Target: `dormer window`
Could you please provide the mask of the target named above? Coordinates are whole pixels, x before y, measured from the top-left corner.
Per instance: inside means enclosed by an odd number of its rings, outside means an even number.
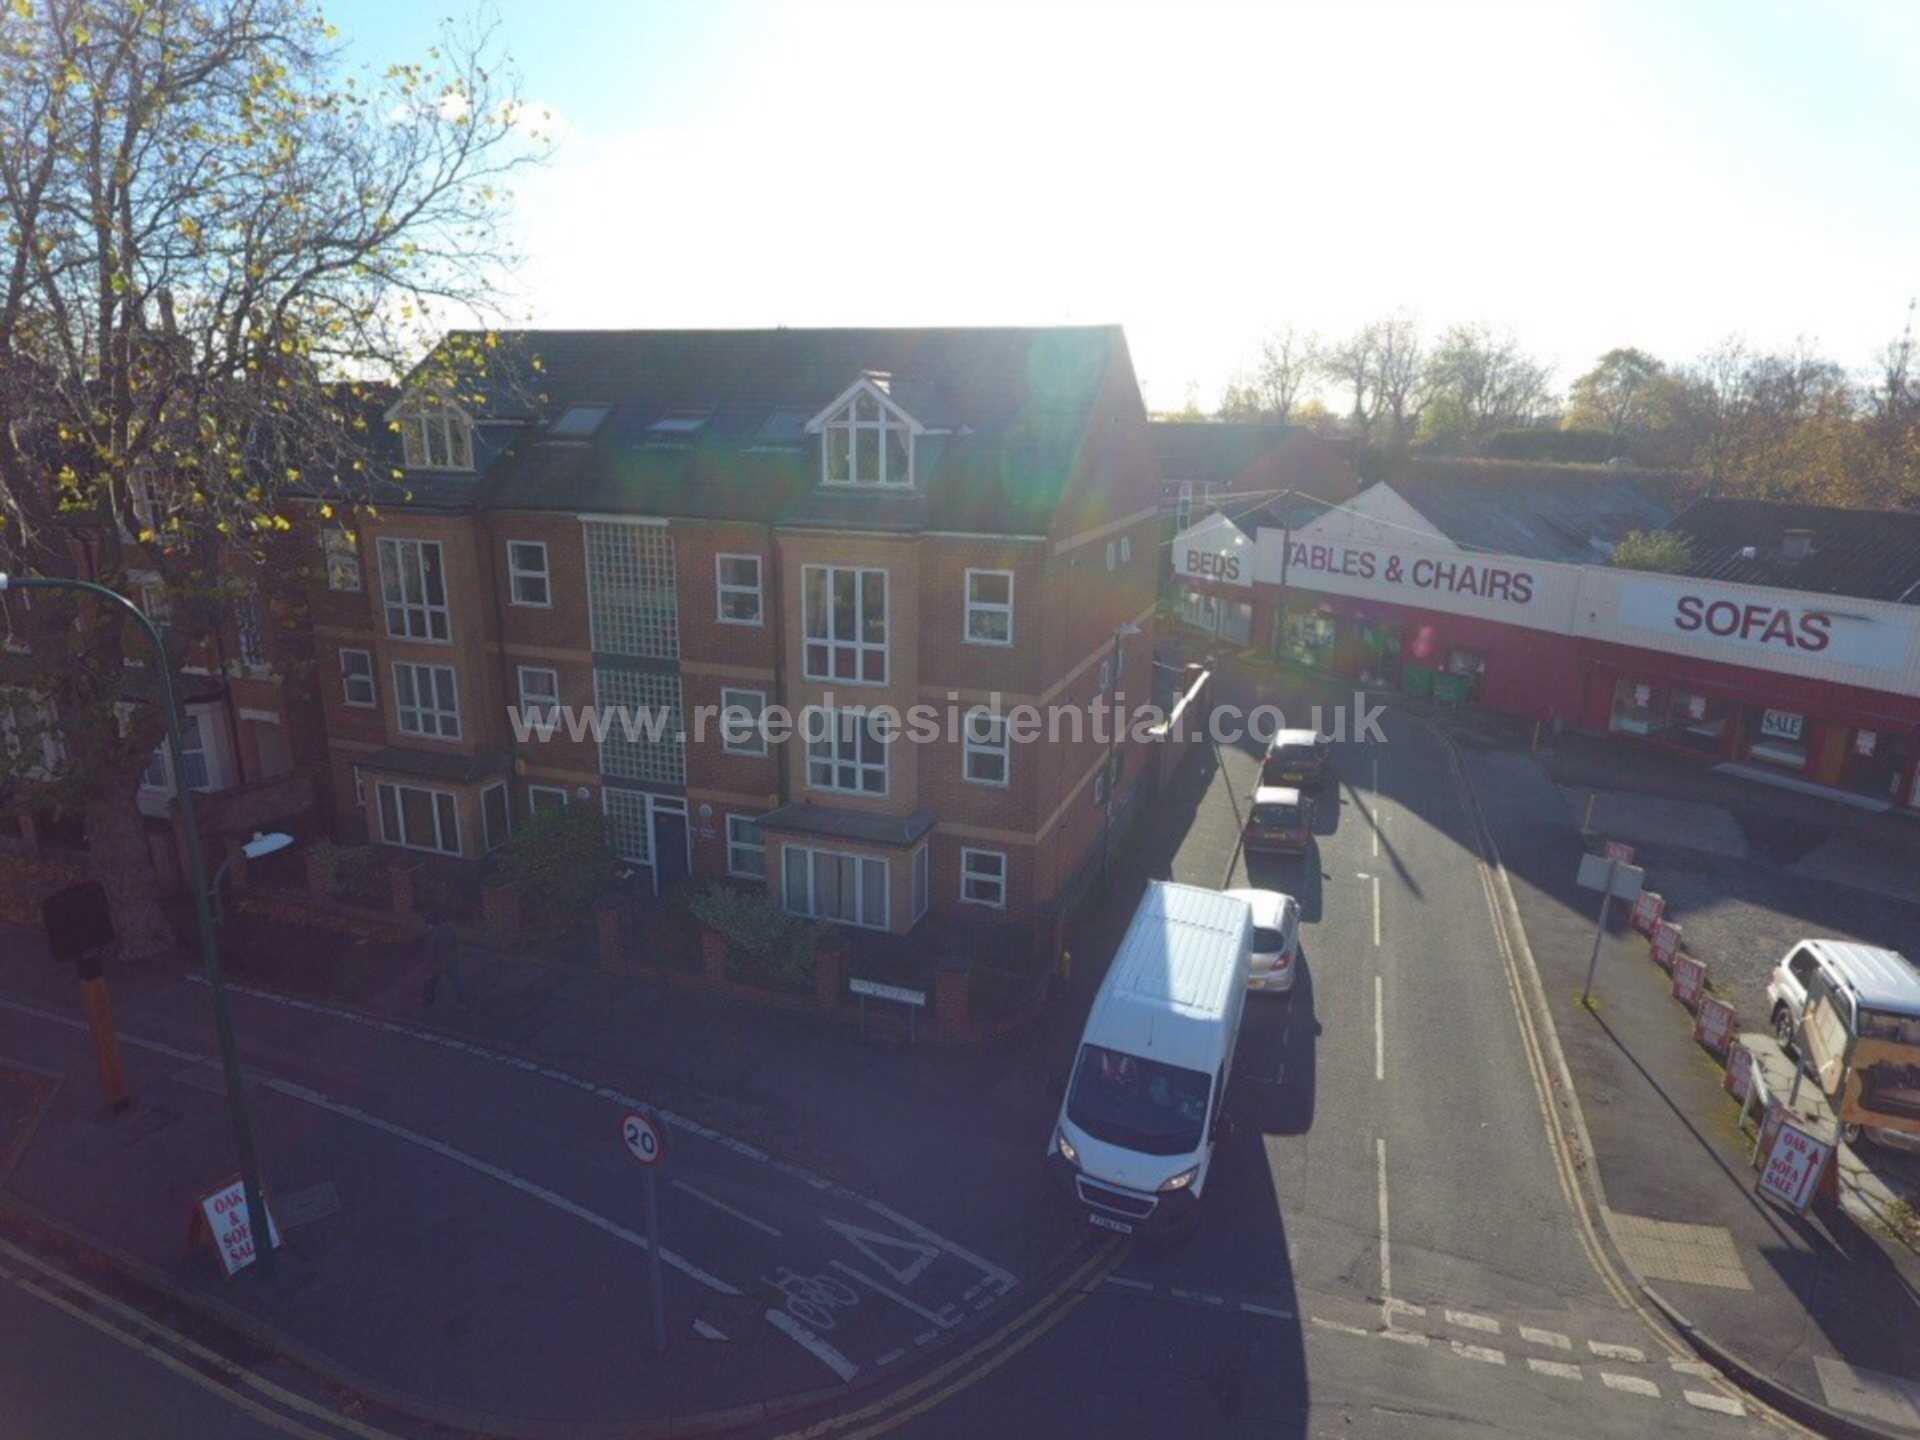
[[[835,486],[905,488],[913,484],[914,436],[920,427],[886,397],[877,378],[866,375],[809,426],[822,434],[822,484]]]
[[[402,412],[398,419],[402,436],[405,466],[410,469],[471,471],[473,467],[470,422],[464,414],[451,408],[435,409],[419,407]]]

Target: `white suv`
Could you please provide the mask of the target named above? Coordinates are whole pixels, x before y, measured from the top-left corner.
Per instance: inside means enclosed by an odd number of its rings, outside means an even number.
[[[1834,939],[1808,939],[1795,943],[1770,973],[1766,990],[1774,1034],[1784,1050],[1794,1053],[1815,975],[1823,978],[1824,988],[1832,994],[1851,1035],[1858,1037],[1862,1011],[1886,1021],[1920,1023],[1920,972],[1898,952]],[[1886,1146],[1912,1151],[1920,1150],[1920,1137],[1866,1126],[1865,1137]],[[1843,1138],[1850,1144],[1859,1142],[1863,1127],[1850,1123],[1842,1128]]]

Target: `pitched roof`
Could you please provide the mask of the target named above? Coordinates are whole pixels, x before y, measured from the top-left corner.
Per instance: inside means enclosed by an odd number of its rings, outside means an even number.
[[[1327,499],[1344,499],[1356,486],[1351,462],[1340,447],[1306,428],[1282,422],[1151,421],[1149,429],[1164,478],[1170,483],[1193,481],[1230,494],[1297,487]]]
[[[1675,517],[1668,528],[1688,537],[1694,559],[1689,572],[1700,577],[1866,599],[1920,603],[1920,513],[1853,510],[1814,505],[1726,498],[1700,500]],[[1792,558],[1782,546],[1786,533],[1797,530],[1809,532],[1809,551],[1803,558]]]
[[[1390,483],[1394,491],[1452,541],[1463,546],[1540,560],[1574,563],[1598,562],[1627,531],[1660,529],[1671,519],[1671,478],[1662,473],[1607,466],[1550,465],[1469,459],[1415,458]]]
[[[997,533],[1044,533],[1075,474],[1091,414],[1116,366],[1132,372],[1119,326],[1092,327],[670,331],[524,331],[500,336],[483,375],[467,375],[460,384],[480,429],[475,456],[484,469],[474,500],[487,508],[596,510],[902,529],[961,529]],[[916,483],[913,492],[831,492],[818,487],[819,441],[802,427],[866,371],[881,374],[891,400],[932,431],[915,441]],[[610,414],[584,439],[556,440],[544,428],[576,404],[606,404]],[[489,462],[481,442],[496,431],[506,448]],[[700,422],[687,428],[655,429],[669,417]]]

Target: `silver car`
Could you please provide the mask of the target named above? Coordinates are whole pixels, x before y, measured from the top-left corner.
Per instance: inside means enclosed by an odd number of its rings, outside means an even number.
[[[1257,889],[1237,889],[1226,892],[1230,897],[1246,901],[1251,908],[1254,931],[1249,991],[1284,993],[1291,991],[1298,968],[1299,948],[1298,940],[1299,904],[1294,898],[1280,892]]]

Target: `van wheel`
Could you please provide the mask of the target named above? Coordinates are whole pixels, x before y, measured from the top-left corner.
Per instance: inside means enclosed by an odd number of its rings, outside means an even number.
[[[1775,1037],[1784,1050],[1790,1051],[1794,1050],[1794,1022],[1790,1009],[1783,1003],[1776,1006],[1773,1015],[1773,1028]]]
[[[1862,1138],[1862,1127],[1857,1123],[1845,1123],[1840,1128],[1840,1137],[1849,1147],[1857,1150],[1860,1146]]]

